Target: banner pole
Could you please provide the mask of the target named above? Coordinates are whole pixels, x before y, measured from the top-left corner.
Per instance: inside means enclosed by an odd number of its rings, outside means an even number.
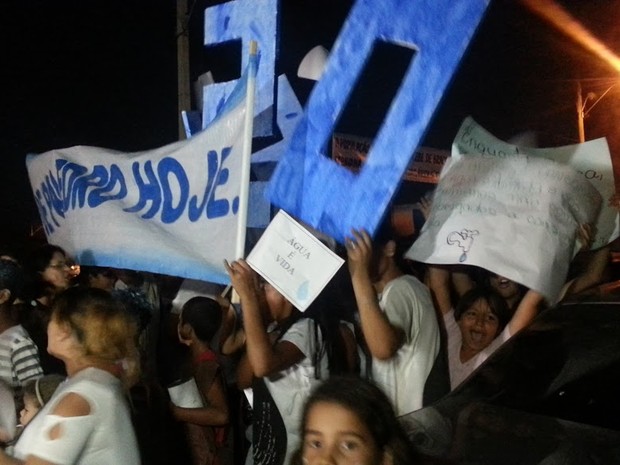
[[[249,53],[250,57],[248,69],[248,77],[246,93],[246,108],[243,143],[242,160],[240,182],[239,207],[238,214],[238,228],[235,247],[236,259],[245,258],[245,244],[248,206],[252,141],[253,130],[255,82],[257,62],[257,41],[250,41],[249,48]]]

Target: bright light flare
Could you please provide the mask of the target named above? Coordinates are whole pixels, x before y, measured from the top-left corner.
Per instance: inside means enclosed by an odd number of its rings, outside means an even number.
[[[522,3],[533,12],[554,26],[560,31],[586,49],[593,53],[620,73],[620,58],[611,50],[584,27],[572,16],[564,9],[553,0],[521,0]]]

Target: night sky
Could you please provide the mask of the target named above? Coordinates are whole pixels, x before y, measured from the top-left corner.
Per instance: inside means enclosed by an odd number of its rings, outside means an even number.
[[[177,140],[175,1],[104,0],[0,1],[0,39],[2,59],[0,113],[0,209],[3,240],[26,235],[38,217],[32,198],[24,161],[26,154],[82,144],[106,147],[124,151],[147,150]],[[565,145],[578,142],[575,103],[577,80],[581,80],[584,92],[601,93],[617,79],[614,70],[554,30],[514,0],[493,0],[486,16],[434,118],[423,145],[447,150],[464,116],[471,115],[496,136],[506,139],[527,130],[535,130],[541,146]],[[309,49],[318,44],[330,48],[353,1],[349,0],[281,0],[280,54],[277,71],[287,75],[301,102],[305,102],[313,84],[295,76],[298,64]],[[233,46],[205,50],[201,45],[202,10],[214,0],[195,1],[190,27],[192,41],[191,72],[193,77],[211,68],[219,81],[239,75],[238,50]],[[562,4],[601,40],[620,55],[620,30],[616,27],[620,14],[620,0],[561,0]],[[608,136],[613,155],[620,152],[617,126],[620,97],[620,84],[603,98],[585,121],[586,139]]]

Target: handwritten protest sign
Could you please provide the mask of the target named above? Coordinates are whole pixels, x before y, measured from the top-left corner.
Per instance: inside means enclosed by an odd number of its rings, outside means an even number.
[[[470,154],[479,154],[486,157],[504,158],[516,154],[523,154],[552,160],[572,167],[597,189],[604,201],[601,207],[601,212],[596,223],[596,234],[592,248],[596,249],[605,245],[617,238],[620,234],[620,217],[617,210],[607,205],[607,199],[615,193],[614,175],[610,152],[606,140],[602,138],[579,144],[549,148],[535,148],[519,146],[502,141],[488,132],[470,117],[464,120],[455,138],[452,149],[452,156],[457,157]]]
[[[281,209],[271,222],[247,258],[247,263],[301,311],[305,311],[338,270],[344,261],[314,236]]]
[[[551,301],[555,300],[566,278],[569,264],[575,252],[576,233],[579,224],[594,221],[599,213],[602,198],[593,186],[572,168],[546,159],[517,155],[503,157],[470,155],[465,157],[452,157],[446,164],[434,196],[431,213],[418,239],[405,255],[410,259],[435,264],[467,264],[485,268],[540,292]]]

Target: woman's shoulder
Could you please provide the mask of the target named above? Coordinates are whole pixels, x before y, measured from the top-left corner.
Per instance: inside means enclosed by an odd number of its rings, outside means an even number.
[[[59,400],[66,395],[72,393],[81,397],[92,405],[96,405],[100,401],[105,399],[123,396],[121,381],[116,377],[107,371],[91,367],[81,371],[64,382],[56,393],[55,397]]]
[[[50,414],[62,417],[79,417],[91,415],[91,404],[89,400],[79,393],[71,391],[62,394],[51,410]]]

